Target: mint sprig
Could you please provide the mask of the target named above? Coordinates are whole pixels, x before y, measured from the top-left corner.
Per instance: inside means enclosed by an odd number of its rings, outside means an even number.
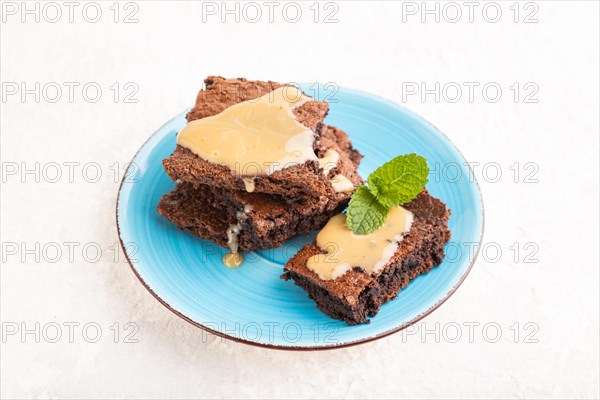
[[[429,169],[426,159],[416,154],[413,153],[399,156],[386,163],[369,175],[366,186],[360,186],[352,196],[347,211],[347,225],[355,234],[368,234],[378,229],[385,221],[389,208],[407,203],[414,199],[423,189],[428,180]]]
[[[365,234],[371,232],[381,226],[384,222],[388,212],[388,208],[380,204],[370,190],[365,186],[360,186],[352,196],[349,205],[346,216],[347,225],[354,233],[361,234]]]

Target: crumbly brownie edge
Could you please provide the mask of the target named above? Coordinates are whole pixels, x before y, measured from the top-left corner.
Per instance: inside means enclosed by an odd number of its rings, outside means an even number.
[[[331,210],[324,210],[321,206],[315,205],[311,206],[312,212],[302,214],[296,208],[287,206],[283,200],[277,201],[264,195],[245,194],[234,196],[231,192],[217,188],[206,186],[202,189],[198,189],[185,182],[163,196],[158,205],[158,212],[166,219],[173,223],[179,228],[195,236],[208,240],[226,248],[228,247],[227,228],[233,224],[239,223],[242,229],[238,237],[238,245],[241,250],[246,251],[279,247],[287,240],[294,236],[301,234],[306,234],[313,230],[322,228],[332,216],[342,211],[347,206],[347,200],[339,202],[336,208]],[[282,214],[277,216],[267,215],[256,215],[251,212],[244,218],[238,220],[237,213],[243,212],[246,205],[240,198],[255,198],[260,197],[262,202],[267,202],[267,207],[271,204],[280,208],[285,207],[286,211]]]
[[[332,216],[340,212],[348,205],[340,202],[337,209],[319,212],[312,215],[305,216],[295,213],[287,220],[285,225],[279,225],[269,231],[267,235],[258,235],[255,228],[257,224],[247,220],[239,221],[242,229],[238,238],[239,246],[243,251],[248,251],[260,249],[277,248],[281,247],[287,240],[295,236],[303,234],[307,234],[312,230],[317,230],[322,228]]]

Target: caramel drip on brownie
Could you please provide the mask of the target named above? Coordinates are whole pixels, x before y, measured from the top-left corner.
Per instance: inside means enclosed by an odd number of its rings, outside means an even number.
[[[355,187],[353,183],[346,177],[343,175],[339,174],[330,179],[330,181],[333,187],[336,192],[350,192],[354,191]]]
[[[338,152],[332,149],[328,149],[324,154],[323,157],[318,159],[319,165],[323,170],[323,173],[327,176],[331,170],[337,167],[337,164],[340,158],[340,156]],[[338,174],[330,179],[332,186],[336,192],[349,192],[354,191],[355,187],[353,183],[349,179],[343,175]]]
[[[228,239],[228,246],[232,252],[225,254],[222,258],[222,263],[229,268],[236,268],[242,265],[244,258],[238,250],[238,237],[241,230],[240,220],[246,218],[246,214],[242,212],[237,212],[237,218],[238,220],[237,224],[232,224],[226,231]]]
[[[331,218],[317,236],[316,240],[317,246],[327,253],[311,256],[307,262],[307,268],[315,273],[322,279],[327,280],[336,279],[355,267],[361,267],[367,274],[376,273],[386,265],[397,250],[400,241],[410,229],[413,219],[413,214],[402,207],[393,207],[389,211],[384,224],[374,232],[363,235],[354,234],[346,225],[346,214],[339,214]]]
[[[243,178],[243,180],[245,187],[246,192],[252,193],[255,189],[255,182],[254,178],[249,178],[245,177],[247,178]]]
[[[198,156],[210,162],[227,166],[236,176],[245,176],[268,175],[283,168],[304,163],[309,160],[318,161],[312,146],[316,136],[313,131],[299,122],[294,114],[293,109],[313,99],[304,95],[298,88],[291,86],[284,86],[256,99],[246,101],[233,105],[216,115],[189,122],[178,135],[177,140],[178,144],[189,149]]]
[[[223,256],[222,261],[225,266],[229,268],[237,268],[242,265],[244,259],[240,252],[236,252],[234,253],[228,253]]]
[[[339,160],[340,156],[338,152],[332,149],[328,149],[324,154],[323,157],[318,160],[319,166],[323,169],[323,173],[327,176],[330,170],[336,167]]]

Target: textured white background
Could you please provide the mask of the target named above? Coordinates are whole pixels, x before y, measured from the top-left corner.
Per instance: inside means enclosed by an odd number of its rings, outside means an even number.
[[[72,103],[64,96],[56,104],[12,95],[2,101],[1,121],[3,170],[11,163],[98,162],[104,174],[98,183],[87,183],[76,168],[75,182],[35,183],[35,176],[7,176],[2,185],[2,243],[98,242],[105,252],[97,264],[84,261],[79,247],[71,263],[65,253],[58,263],[5,254],[1,270],[1,318],[5,330],[14,322],[32,328],[35,323],[96,322],[104,329],[99,343],[87,343],[76,328],[73,343],[69,343],[66,327],[59,343],[4,335],[1,350],[1,394],[3,398],[77,397],[81,398],[306,397],[436,397],[598,397],[599,353],[598,188],[598,88],[599,10],[597,2],[538,2],[537,24],[514,23],[511,2],[503,3],[500,23],[485,22],[479,5],[470,24],[465,5],[461,22],[435,21],[432,15],[423,24],[417,14],[402,22],[402,2],[339,2],[338,24],[315,23],[308,3],[302,3],[303,17],[297,24],[287,23],[278,11],[274,22],[240,23],[214,16],[203,23],[201,3],[138,1],[137,24],[113,23],[110,2],[102,3],[103,17],[96,25],[83,21],[80,6],[69,24],[66,14],[55,24],[7,15],[1,29],[1,82],[81,82],[98,82],[104,91],[98,103],[85,102],[77,89]],[[500,261],[480,258],[460,290],[442,307],[424,320],[415,335],[399,334],[365,345],[335,351],[311,353],[271,351],[225,341],[201,332],[164,308],[144,289],[124,262],[113,262],[111,248],[117,241],[114,212],[118,186],[109,167],[127,162],[152,132],[192,103],[204,77],[209,74],[281,81],[333,82],[402,102],[402,83],[496,82],[504,89],[500,102],[490,103],[476,89],[473,103],[464,96],[456,103],[411,95],[404,104],[443,130],[471,162],[498,162],[504,175],[496,184],[477,174],[484,197],[486,220],[484,242],[497,242],[503,251]],[[109,85],[134,81],[139,87],[136,104],[114,103]],[[510,166],[514,163],[537,162],[539,183],[514,183]],[[137,343],[114,343],[110,325],[131,322],[138,324]],[[538,103],[515,102],[509,87],[514,83],[536,82]],[[463,327],[462,336],[456,344],[421,331],[454,322]],[[496,323],[503,329],[500,341],[491,344],[477,327],[471,341],[465,323]],[[516,262],[509,246],[515,242],[539,244],[538,263],[523,263],[523,248]],[[536,343],[525,343],[525,323],[537,325]],[[512,325],[518,322],[520,335],[515,341]]]

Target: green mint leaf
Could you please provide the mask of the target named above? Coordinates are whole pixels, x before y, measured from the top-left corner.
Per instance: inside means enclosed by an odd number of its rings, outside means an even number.
[[[364,186],[359,186],[351,198],[346,215],[347,219],[346,222],[348,227],[356,234],[366,234],[377,230],[384,222],[387,216],[388,208],[379,203],[373,194]]]
[[[389,208],[407,203],[414,199],[423,189],[428,180],[429,169],[426,159],[413,153],[399,156],[386,163],[373,172],[368,178],[367,182],[370,191],[377,200],[382,205]]]

